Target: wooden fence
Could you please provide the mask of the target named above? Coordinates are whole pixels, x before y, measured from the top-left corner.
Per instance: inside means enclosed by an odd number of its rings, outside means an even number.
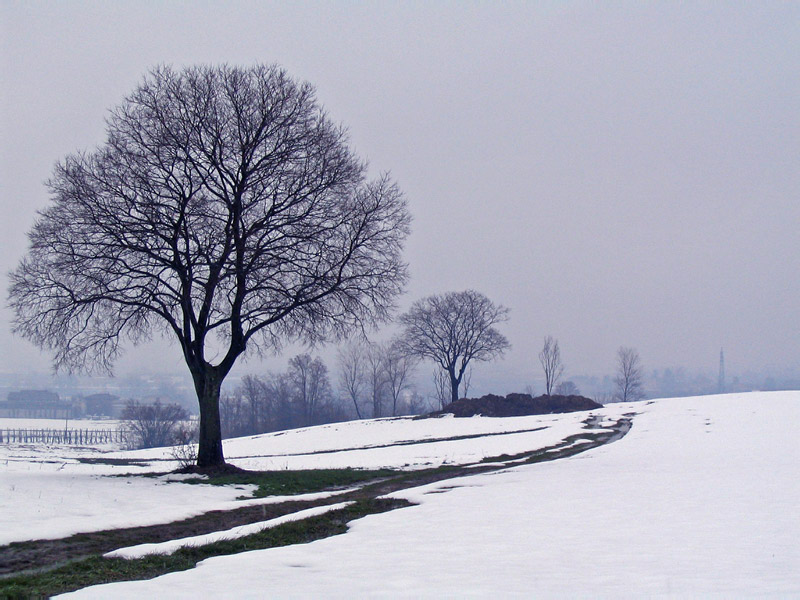
[[[123,442],[123,432],[118,429],[47,429],[25,428],[8,428],[0,430],[0,443],[35,443],[81,445],[91,445]]]

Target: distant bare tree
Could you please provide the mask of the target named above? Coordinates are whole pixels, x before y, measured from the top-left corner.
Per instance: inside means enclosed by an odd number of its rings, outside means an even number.
[[[614,381],[616,388],[614,396],[616,400],[621,402],[641,400],[644,396],[643,387],[643,371],[639,354],[635,349],[626,347],[619,347],[617,354],[617,374]]]
[[[546,395],[550,396],[553,390],[564,371],[564,367],[561,361],[559,343],[551,335],[545,337],[542,351],[539,354],[539,359],[544,371]]]
[[[401,192],[388,176],[366,182],[366,164],[349,149],[346,131],[330,121],[317,103],[313,86],[296,82],[276,66],[157,68],[107,117],[107,143],[95,152],[72,154],[57,166],[49,184],[53,202],[39,217],[30,234],[30,251],[10,277],[10,305],[15,312],[14,331],[54,354],[54,367],[70,370],[111,369],[125,340],[135,344],[159,333],[177,340],[192,377],[200,409],[198,464],[201,468],[224,465],[219,408],[220,386],[242,354],[274,349],[284,340],[319,341],[386,321],[407,278],[407,267],[400,257],[411,219]]]
[[[365,364],[365,349],[363,343],[356,341],[351,341],[338,350],[337,357],[339,372],[339,388],[353,404],[358,420],[363,418],[360,406],[365,386],[364,374]]]
[[[472,372],[472,365],[466,370],[462,379],[463,397],[468,397],[470,386],[471,388]]]
[[[178,425],[188,418],[188,413],[178,404],[162,404],[159,400],[152,404],[142,404],[136,401],[128,401],[121,414],[122,426],[129,446],[133,448],[148,448],[168,446],[177,442]]]
[[[221,432],[224,439],[247,435],[246,423],[247,419],[247,408],[242,397],[235,393],[222,395],[220,399],[220,410]]]
[[[434,398],[439,408],[444,408],[448,403],[452,402],[452,391],[447,372],[438,368],[433,371]]]
[[[495,304],[484,295],[472,290],[462,292],[451,292],[441,295],[435,295],[416,301],[408,312],[399,318],[404,330],[398,342],[404,353],[432,360],[448,374],[451,402],[458,400],[460,384],[470,361],[487,361],[502,355],[510,346],[506,338],[494,326],[507,320],[508,309]]]
[[[615,393],[610,391],[598,391],[593,395],[592,399],[596,402],[603,405],[607,404],[614,401],[615,397]]]
[[[379,418],[383,416],[383,412],[382,407],[387,394],[387,387],[385,363],[385,350],[383,346],[377,343],[367,342],[365,347],[364,362],[364,375],[367,393],[372,407],[372,418]]]
[[[241,432],[240,435],[250,435],[264,432],[268,430],[269,426],[268,424],[270,415],[269,399],[265,382],[257,376],[247,375],[242,378],[238,391],[238,395],[242,398],[246,408],[246,420],[245,431]]]
[[[291,377],[287,371],[283,373],[271,373],[266,380],[266,384],[271,403],[273,407],[273,422],[271,426],[271,430],[284,430],[299,426],[301,424],[296,416],[295,403],[296,387]]]
[[[575,383],[571,380],[567,380],[559,383],[555,386],[554,391],[556,395],[568,396],[575,395],[580,395],[580,391]]]
[[[416,357],[404,353],[396,341],[384,346],[384,366],[385,382],[389,398],[392,404],[392,416],[398,415],[398,403],[401,395],[409,386],[411,377],[417,362]]]
[[[331,396],[327,367],[319,357],[312,358],[309,354],[301,354],[290,359],[287,374],[294,386],[295,393],[294,397],[303,426],[314,424],[321,406],[329,401]]]

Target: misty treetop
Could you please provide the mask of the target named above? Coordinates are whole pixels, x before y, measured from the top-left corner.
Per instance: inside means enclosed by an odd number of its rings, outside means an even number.
[[[365,163],[350,150],[345,129],[331,122],[317,102],[313,86],[295,81],[276,65],[247,68],[203,66],[178,70],[156,67],[107,118],[107,142],[95,151],[71,154],[58,164],[48,185],[53,199],[30,232],[31,249],[11,276],[10,303],[16,314],[14,331],[54,353],[54,366],[71,370],[111,369],[124,341],[137,343],[157,332],[176,337],[193,377],[201,408],[200,464],[222,463],[218,407],[220,385],[238,357],[248,350],[275,349],[286,338],[312,342],[387,320],[408,277],[401,253],[411,223],[403,193],[387,175],[368,182]]]

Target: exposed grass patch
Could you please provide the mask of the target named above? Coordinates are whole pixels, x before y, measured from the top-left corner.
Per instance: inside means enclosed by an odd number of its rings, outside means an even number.
[[[303,520],[286,523],[243,538],[222,541],[198,547],[183,548],[168,556],[155,555],[133,560],[117,559],[106,559],[99,555],[68,563],[46,572],[21,575],[0,579],[0,598],[43,598],[97,584],[125,581],[148,579],[170,572],[190,569],[200,561],[210,557],[309,542],[346,532],[349,521],[371,514],[375,514],[410,505],[406,500],[369,498],[360,500],[349,506]]]
[[[347,469],[314,469],[312,470],[280,471],[248,471],[210,476],[206,478],[189,478],[181,480],[180,483],[221,485],[258,485],[258,489],[252,495],[257,498],[275,495],[293,495],[318,492],[351,486],[363,482],[397,475],[398,471],[390,469],[369,470]]]

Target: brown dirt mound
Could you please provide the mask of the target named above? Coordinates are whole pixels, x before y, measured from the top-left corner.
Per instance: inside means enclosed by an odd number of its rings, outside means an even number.
[[[446,406],[440,411],[434,412],[429,416],[439,416],[445,414],[452,414],[457,417],[468,417],[478,415],[493,417],[505,417],[572,412],[590,410],[602,408],[602,405],[582,396],[563,396],[557,395],[533,397],[527,394],[517,394],[513,393],[504,397],[493,395],[487,395],[480,398],[463,398]]]

